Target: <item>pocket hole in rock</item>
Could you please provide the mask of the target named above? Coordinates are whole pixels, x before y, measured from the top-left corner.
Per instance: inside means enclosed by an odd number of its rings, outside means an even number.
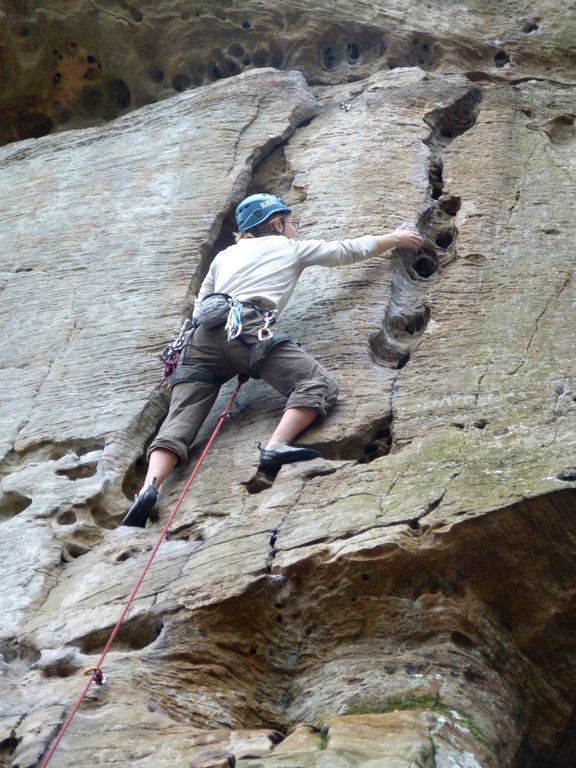
[[[118,554],[116,558],[115,557],[115,562],[124,562],[131,558],[139,553],[137,549],[128,549]]]
[[[43,662],[41,661],[38,665],[45,677],[49,678],[54,677],[66,678],[72,676],[80,669],[80,665],[75,661],[75,651],[69,650],[60,656]]]
[[[61,555],[61,559],[62,563],[68,563],[86,554],[91,551],[90,547],[79,542],[67,541]]]
[[[423,313],[415,317],[408,321],[404,328],[405,332],[410,335],[414,335],[421,332],[425,328],[429,321],[430,317],[430,309],[426,307]]]
[[[69,510],[59,514],[57,518],[57,524],[65,526],[73,525],[77,520],[77,515],[73,511]]]
[[[35,663],[41,658],[41,653],[34,646],[19,642],[13,638],[5,641],[0,646],[0,653],[7,664],[22,661],[29,663]]]
[[[8,520],[16,516],[29,507],[32,503],[31,499],[18,493],[9,491],[4,493],[0,502],[0,522]]]
[[[331,70],[335,68],[336,64],[336,55],[334,50],[332,46],[328,46],[323,49],[322,54],[322,61],[323,65],[326,69]]]
[[[410,359],[410,353],[405,353],[398,361],[396,366],[396,369],[400,369],[406,366]]]
[[[130,619],[122,625],[112,646],[112,650],[121,651],[140,650],[152,644],[160,635],[164,625],[160,618],[150,614]],[[75,641],[82,652],[87,654],[99,652],[103,648],[109,637],[110,633],[110,627],[102,627]]]
[[[87,464],[68,469],[60,469],[56,470],[56,475],[68,477],[71,480],[75,480],[82,479],[94,476],[97,471],[97,463]]]
[[[22,741],[22,737],[17,737],[15,729],[11,731],[10,735],[1,741],[0,742],[0,765],[4,766],[13,765],[12,761],[10,757],[5,762],[1,755],[9,756],[12,755],[15,751],[18,745]]]
[[[174,76],[172,82],[172,88],[178,92],[182,92],[186,90],[190,87],[191,83],[190,79],[187,75],[183,74],[179,74]]]
[[[97,502],[92,504],[89,509],[90,514],[94,522],[99,528],[103,528],[109,530],[116,528],[118,524],[117,519],[112,516],[100,503]],[[123,513],[127,512],[127,508]]]
[[[435,241],[438,246],[439,247],[445,250],[450,247],[453,241],[453,234],[449,230],[444,232],[440,232],[437,236]]]
[[[456,216],[461,206],[461,201],[460,197],[452,195],[443,195],[439,200],[439,206],[443,212],[451,216]]]
[[[353,63],[357,62],[360,57],[360,46],[355,43],[348,43],[347,48],[347,55],[349,62]]]
[[[416,274],[418,278],[427,279],[431,277],[436,271],[438,267],[438,261],[436,255],[430,251],[425,251],[417,255],[410,269]]]
[[[151,80],[158,83],[164,81],[164,72],[158,67],[153,67],[148,73]]]
[[[451,634],[451,639],[454,644],[460,647],[465,648],[470,648],[474,647],[475,643],[469,636],[461,632],[457,631],[453,631]]]
[[[495,54],[494,59],[494,63],[496,67],[501,68],[506,64],[510,62],[510,57],[508,53],[503,48]]]
[[[443,164],[441,158],[435,158],[430,163],[428,176],[430,184],[432,188],[432,198],[438,200],[442,194],[444,186],[443,175]]]

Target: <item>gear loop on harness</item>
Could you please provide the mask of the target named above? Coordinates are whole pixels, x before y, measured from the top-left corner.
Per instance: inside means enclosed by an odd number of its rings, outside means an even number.
[[[158,389],[175,373],[181,352],[196,328],[199,326],[197,319],[186,318],[183,323],[175,340],[167,345],[160,356],[160,358],[164,364],[164,374],[162,379],[156,387]]]

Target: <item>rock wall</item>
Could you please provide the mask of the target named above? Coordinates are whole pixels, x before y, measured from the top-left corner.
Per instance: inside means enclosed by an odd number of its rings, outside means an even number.
[[[258,766],[502,766],[568,768],[575,761],[575,541],[574,229],[573,18],[567,5],[346,3],[268,7],[258,4],[54,2],[5,5],[0,17],[5,33],[0,162],[1,319],[0,547],[4,573],[0,621],[0,766],[36,766],[43,759],[93,667],[235,383],[227,384],[186,465],[161,488],[159,522],[142,531],[117,527],[143,477],[145,449],[167,409],[168,394],[158,389],[158,354],[188,312],[213,254],[231,240],[234,206],[245,193],[268,188],[292,204],[304,237],[332,238],[387,231],[403,222],[416,226],[425,240],[420,253],[396,252],[348,268],[306,270],[281,325],[336,373],[343,394],[334,414],[303,437],[326,458],[284,468],[269,488],[255,474],[257,440],[265,439],[282,411],[282,399],[255,380],[241,388],[242,409],[226,424],[160,549],[104,665],[108,682],[91,688],[49,765]]]

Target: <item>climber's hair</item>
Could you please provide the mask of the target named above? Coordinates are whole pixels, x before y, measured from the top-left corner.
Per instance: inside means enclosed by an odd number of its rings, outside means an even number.
[[[245,232],[235,232],[234,236],[236,244],[242,239],[246,239],[271,235],[275,234],[275,231],[273,227],[273,222],[277,220],[281,220],[284,226],[286,219],[287,213],[282,213],[272,217],[264,223]]]

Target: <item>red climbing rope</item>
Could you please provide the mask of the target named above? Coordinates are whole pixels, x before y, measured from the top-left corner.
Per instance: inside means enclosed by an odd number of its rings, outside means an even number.
[[[174,508],[165,524],[144,568],[135,585],[96,665],[87,672],[91,676],[59,732],[49,751],[40,765],[40,768],[45,768],[49,763],[61,740],[79,709],[93,682],[102,685],[104,681],[104,677],[101,667],[124,621],[158,550],[178,512],[184,498],[199,471],[203,461],[219,432],[226,418],[230,416],[235,401],[242,384],[248,380],[249,376],[243,374],[238,376],[238,383],[226,408],[220,416],[213,432],[195,466]]]

